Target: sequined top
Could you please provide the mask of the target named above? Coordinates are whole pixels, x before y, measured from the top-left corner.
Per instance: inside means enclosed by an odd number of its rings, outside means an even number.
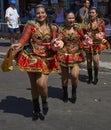
[[[23,33],[21,37],[18,42],[24,45],[30,40],[33,47],[33,49],[34,53],[40,56],[46,56],[47,54],[47,50],[51,50],[51,48],[50,44],[51,40],[57,37],[58,33],[58,27],[54,24],[50,25],[50,27],[47,23],[47,30],[43,32],[41,32],[39,23],[35,21],[27,21],[29,22],[25,25]]]

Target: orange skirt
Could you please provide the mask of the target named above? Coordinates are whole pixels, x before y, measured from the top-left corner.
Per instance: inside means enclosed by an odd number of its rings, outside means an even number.
[[[59,65],[57,60],[57,56],[56,54],[48,57],[42,57],[35,55],[37,54],[31,53],[27,53],[26,51],[22,51],[15,55],[15,59],[17,64],[17,66],[21,71],[34,72],[40,72],[44,74],[49,74],[51,72],[55,72],[59,71]]]

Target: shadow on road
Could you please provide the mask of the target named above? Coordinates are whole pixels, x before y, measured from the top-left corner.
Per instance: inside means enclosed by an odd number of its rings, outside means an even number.
[[[6,99],[2,99],[0,103],[0,110],[3,110],[4,113],[13,113],[22,115],[26,117],[31,117],[32,115],[31,111],[32,113],[32,104],[31,100],[26,99],[24,98],[20,98],[13,96],[7,96]]]
[[[55,87],[57,88],[50,86],[48,88],[48,97],[55,98],[62,99],[62,90],[63,89],[59,88]]]
[[[79,78],[79,80],[82,82],[87,82],[88,78],[88,76],[86,75],[81,75],[80,73]]]

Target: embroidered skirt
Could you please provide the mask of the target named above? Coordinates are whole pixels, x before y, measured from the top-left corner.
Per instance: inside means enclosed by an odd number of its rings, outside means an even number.
[[[79,64],[85,61],[85,59],[82,53],[69,54],[59,53],[59,62],[61,66],[68,67],[74,66],[75,64]]]
[[[40,72],[44,74],[49,74],[51,72],[55,72],[59,71],[59,65],[57,60],[57,56],[56,54],[48,56],[49,57],[45,57],[39,56],[33,53],[28,53],[24,50],[15,54],[15,58],[17,65],[17,66],[21,71],[34,72]]]

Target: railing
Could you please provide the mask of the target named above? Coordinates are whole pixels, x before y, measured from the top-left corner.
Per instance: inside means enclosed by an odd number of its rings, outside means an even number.
[[[8,28],[7,23],[1,22],[0,23],[0,32],[3,33],[1,32],[5,33],[8,33]],[[22,30],[24,25],[26,24],[19,24],[20,26],[21,31]],[[105,28],[106,32],[107,31],[111,30],[110,28]]]

